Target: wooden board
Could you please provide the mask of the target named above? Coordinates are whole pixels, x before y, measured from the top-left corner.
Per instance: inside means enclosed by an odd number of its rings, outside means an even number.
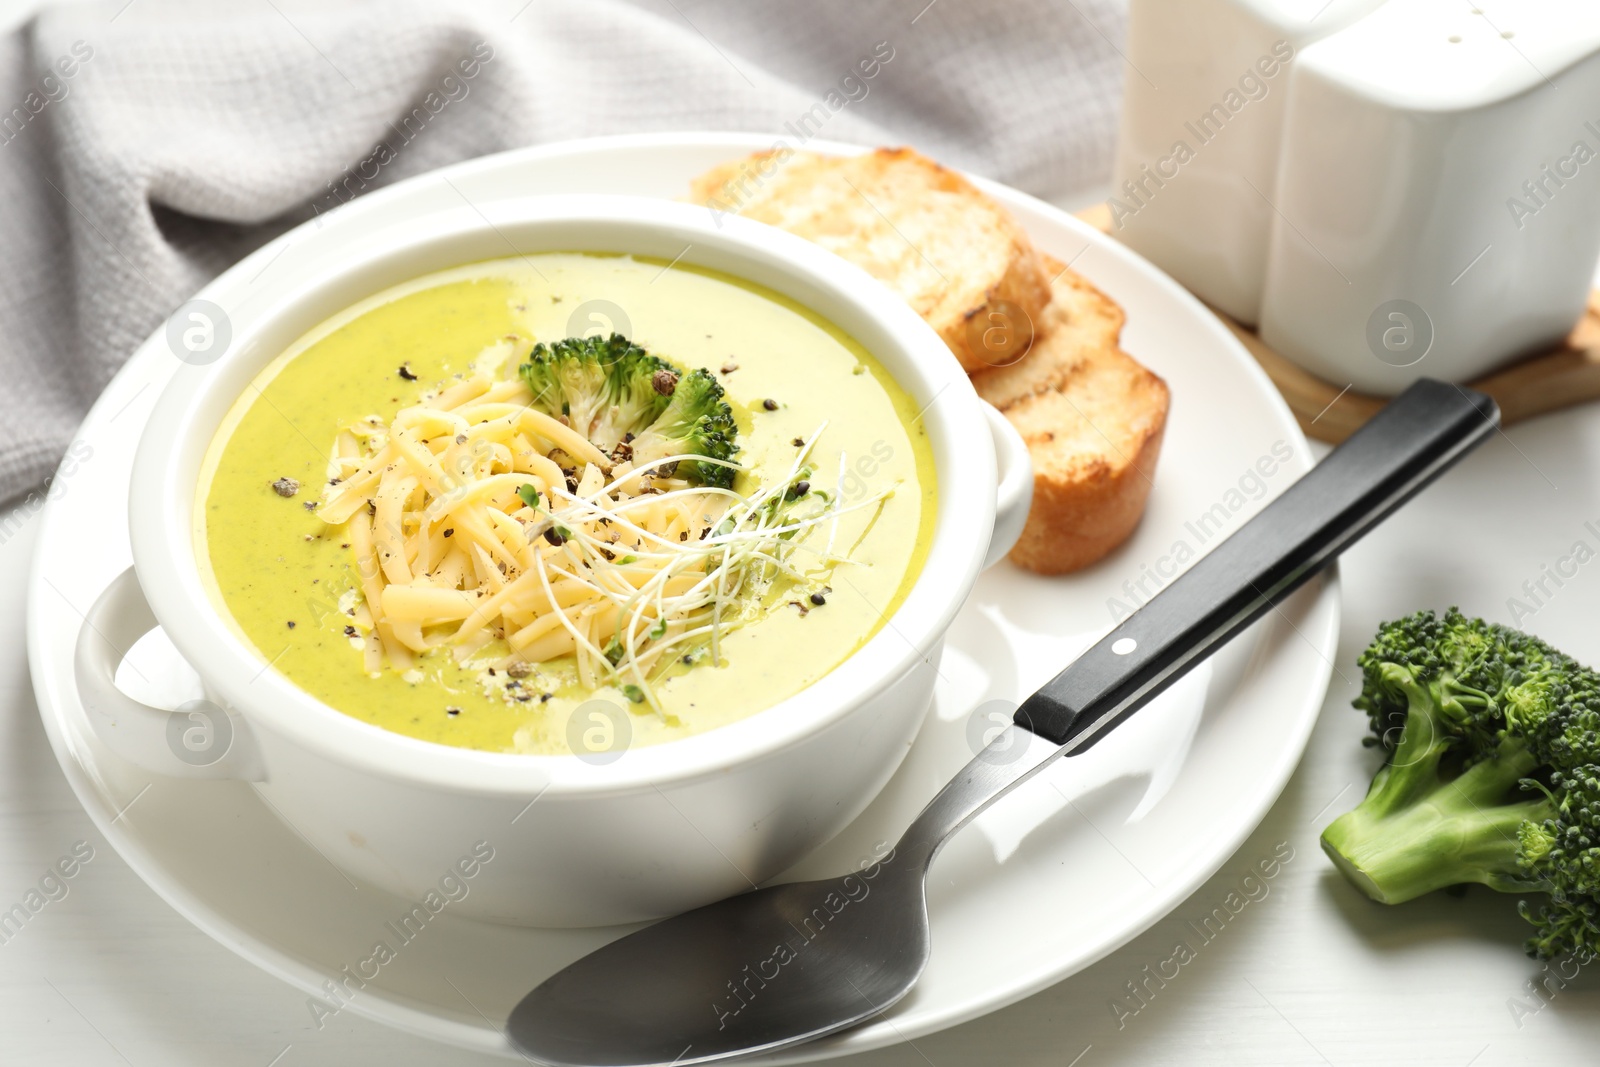
[[[1547,354],[1531,357],[1467,384],[1492,396],[1501,407],[1504,425],[1600,398],[1600,290],[1591,293],[1585,314],[1561,347]],[[1340,443],[1385,405],[1387,400],[1324,381],[1273,351],[1251,330],[1214,308],[1210,309],[1238,337],[1280,391],[1307,435],[1329,443]],[[1110,211],[1102,204],[1079,212],[1079,218],[1110,234]]]

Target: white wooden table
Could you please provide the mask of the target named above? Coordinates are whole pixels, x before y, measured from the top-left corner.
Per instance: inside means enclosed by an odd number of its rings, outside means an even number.
[[[1453,1067],[1600,1062],[1600,979],[1589,972],[1541,1000],[1527,986],[1544,972],[1520,952],[1526,929],[1509,898],[1483,890],[1388,908],[1367,902],[1341,881],[1318,849],[1317,836],[1330,817],[1357,802],[1373,770],[1373,755],[1359,745],[1366,721],[1348,706],[1357,689],[1354,657],[1380,621],[1422,607],[1458,604],[1468,612],[1510,622],[1508,599],[1581,538],[1600,548],[1583,524],[1600,518],[1600,406],[1535,419],[1496,439],[1350,553],[1344,565],[1345,626],[1334,684],[1305,760],[1267,820],[1218,875],[1155,927],[1099,964],[1017,1005],[948,1031],[847,1061],[860,1067],[1056,1067],[1416,1064]],[[0,1063],[59,1067],[302,1067],[378,1063],[393,1066],[503,1063],[419,1041],[344,1012],[317,1031],[299,992],[256,969],[188,924],[145,887],[96,832],[56,768],[34,705],[24,654],[24,587],[36,526],[25,512],[0,515],[0,912],[21,899],[78,841],[95,852],[56,900],[0,946]],[[1600,663],[1599,565],[1584,568],[1522,624],[1583,659]],[[1215,934],[1200,927],[1262,859],[1292,850],[1293,859]],[[1170,981],[1151,976],[1182,941],[1194,955]],[[0,27],[15,21],[35,0],[0,0]]]

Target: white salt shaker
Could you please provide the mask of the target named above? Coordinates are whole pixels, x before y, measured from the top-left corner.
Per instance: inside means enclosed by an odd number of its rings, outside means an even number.
[[[1306,48],[1296,61],[1284,133],[1260,319],[1260,336],[1270,347],[1333,384],[1379,394],[1395,393],[1421,375],[1462,381],[1559,343],[1583,313],[1600,249],[1600,8],[1590,0],[1391,0],[1372,14]]]
[[[1374,393],[1394,393],[1422,374],[1461,381],[1558,342],[1582,314],[1600,245],[1600,7],[1584,0],[1320,0],[1134,0],[1130,16],[1126,107],[1111,206],[1117,234],[1211,304],[1258,329],[1266,344],[1332,383]],[[1254,62],[1280,42],[1294,51],[1270,80]],[[1261,76],[1247,84],[1240,79],[1247,67]],[[1191,148],[1180,163],[1177,141]]]
[[[1272,207],[1282,127],[1291,74],[1301,49],[1377,8],[1383,0],[1136,0],[1130,5],[1124,105],[1110,206],[1115,236],[1157,264],[1207,302],[1246,324],[1257,323],[1269,239],[1275,215]]]

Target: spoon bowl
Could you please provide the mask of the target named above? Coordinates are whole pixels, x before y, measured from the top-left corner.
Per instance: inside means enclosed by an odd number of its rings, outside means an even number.
[[[862,1023],[900,1000],[915,984],[931,950],[921,872],[895,868],[893,852],[883,863],[851,875],[765,888],[688,912],[611,943],[556,975],[518,1005],[508,1023],[514,1041],[526,1054],[554,1067],[692,1064],[780,1049]]]

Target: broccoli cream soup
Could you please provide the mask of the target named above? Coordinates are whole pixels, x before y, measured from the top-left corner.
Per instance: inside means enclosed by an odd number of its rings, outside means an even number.
[[[266,368],[226,417],[204,461],[196,520],[214,597],[263,659],[309,693],[348,715],[418,739],[491,751],[583,754],[681,738],[738,720],[795,694],[837,666],[880,628],[916,578],[931,536],[935,488],[930,451],[914,405],[866,351],[825,321],[777,295],[710,272],[623,257],[544,253],[434,274],[366,301],[313,331]]]

